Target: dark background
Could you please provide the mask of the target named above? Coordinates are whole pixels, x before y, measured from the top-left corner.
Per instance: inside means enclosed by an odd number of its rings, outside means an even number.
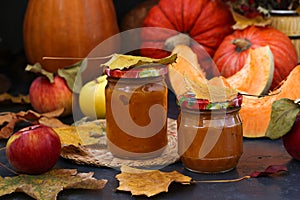
[[[27,4],[29,0],[2,0],[0,4],[0,72],[0,93],[6,91],[12,94],[17,94],[21,93],[26,94],[28,91],[29,84],[32,79],[34,75],[24,71],[27,64],[26,58],[24,54],[23,45],[22,35],[23,27],[23,18],[26,10]],[[118,21],[119,25],[123,18],[129,10],[133,8],[145,0],[114,0],[114,3]]]

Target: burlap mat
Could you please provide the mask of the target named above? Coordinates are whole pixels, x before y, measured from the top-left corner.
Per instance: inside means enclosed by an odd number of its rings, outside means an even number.
[[[90,165],[94,166],[103,167],[103,166],[108,167],[120,169],[119,168],[123,165],[140,168],[151,169],[160,168],[166,166],[175,162],[179,160],[179,156],[177,150],[177,128],[176,121],[172,119],[168,119],[168,145],[165,150],[160,157],[149,159],[137,160],[133,160],[121,159],[113,156],[108,150],[106,144],[106,136],[104,133],[99,140],[99,144],[95,146],[68,146],[63,148],[61,154],[63,158],[71,160],[78,164]]]

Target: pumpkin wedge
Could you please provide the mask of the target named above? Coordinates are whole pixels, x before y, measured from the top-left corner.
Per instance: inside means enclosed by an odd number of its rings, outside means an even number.
[[[198,62],[198,60],[197,56],[190,47],[189,47],[185,45],[177,45],[172,52],[172,54],[177,54],[177,58],[175,62],[169,65],[168,69],[169,71],[169,82],[174,91],[174,93],[178,96],[179,96],[187,92],[186,84],[183,78],[182,79],[183,76],[194,81],[195,82],[206,83],[207,80],[205,76],[205,72],[202,69]]]
[[[263,94],[267,94],[270,87],[272,83],[274,71],[274,62],[273,55],[268,45],[263,47],[259,47],[255,49],[250,49],[248,57],[246,62],[243,68],[239,71],[233,75],[227,78],[227,82],[234,88],[235,88],[240,92],[258,96]]]
[[[298,65],[291,71],[287,78],[278,89],[270,93],[270,95],[259,98],[257,97],[244,96],[243,101],[240,112],[240,116],[242,120],[243,126],[243,136],[249,138],[254,138],[265,137],[266,132],[270,119],[272,108],[272,103],[276,100],[283,98],[288,98],[294,100],[300,97],[300,65]]]

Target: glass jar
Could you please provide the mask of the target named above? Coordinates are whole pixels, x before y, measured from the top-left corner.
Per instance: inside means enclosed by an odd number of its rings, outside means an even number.
[[[181,156],[181,160],[184,166],[191,171],[202,173],[218,173],[230,171],[236,167],[243,151],[243,142],[242,125],[239,114],[240,107],[231,107],[224,109],[203,110],[181,107],[181,112],[178,121],[178,143],[179,153]]]
[[[165,82],[164,76],[167,72],[166,67],[144,67],[140,68],[134,68],[130,70],[112,70],[106,69],[108,83],[105,90],[106,100],[106,126],[107,142],[108,148],[113,155],[120,158],[129,159],[145,159],[157,157],[161,155],[168,144],[167,133],[167,86]]]

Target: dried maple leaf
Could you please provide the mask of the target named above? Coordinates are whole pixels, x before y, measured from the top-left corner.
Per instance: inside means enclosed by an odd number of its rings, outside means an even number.
[[[116,175],[116,178],[120,181],[119,186],[116,190],[126,191],[130,191],[132,195],[145,195],[149,197],[153,196],[162,192],[167,192],[169,187],[170,183],[174,181],[184,184],[209,183],[227,183],[238,182],[246,179],[263,177],[267,177],[277,175],[285,174],[288,172],[286,166],[276,165],[272,165],[267,167],[264,171],[260,172],[254,172],[249,175],[244,176],[239,178],[222,180],[193,180],[189,177],[181,174],[175,171],[171,172],[162,172],[158,170],[145,170],[133,168],[126,166],[121,166],[121,173]]]
[[[75,126],[70,126],[68,127],[63,127],[53,128],[55,132],[59,135],[61,142],[62,146],[74,145],[75,146],[82,145],[82,141],[79,135]]]
[[[23,192],[32,197],[36,199],[40,199],[55,200],[59,192],[65,189],[102,189],[108,181],[104,179],[100,180],[93,178],[93,172],[85,173],[77,173],[77,170],[73,169],[54,169],[44,174],[38,175],[20,175],[12,177],[6,177],[4,178],[0,177],[0,196],[6,195],[15,192]]]
[[[61,127],[55,128],[54,129],[61,139],[61,142],[63,146],[72,145],[76,146],[80,145],[85,146],[90,146],[90,147],[99,145],[102,137],[104,136],[105,129],[106,125],[105,124],[105,120],[95,120],[95,121],[83,123],[83,124],[69,126],[65,127]]]
[[[149,197],[153,196],[162,192],[168,192],[168,187],[172,182],[176,182],[184,184],[190,184],[192,179],[190,177],[183,175],[176,171],[170,172],[162,172],[158,170],[145,170],[133,168],[126,166],[121,166],[121,174],[117,174],[116,177],[120,182],[117,190],[126,191],[130,191],[132,195],[145,195]]]
[[[1,94],[0,95],[0,102],[7,101],[11,101],[13,103],[28,104],[30,103],[30,100],[29,95],[23,95],[21,94],[17,96],[13,96],[7,93],[3,93]]]
[[[248,18],[234,11],[232,11],[232,14],[234,19],[236,23],[235,25],[234,23],[233,29],[238,29],[242,30],[248,27],[249,26],[255,25],[256,26],[264,27],[271,24],[271,18],[263,18],[262,16],[258,16],[254,18]]]
[[[10,112],[0,113],[0,139],[8,139],[13,133],[16,124],[20,122],[27,122],[33,124],[41,124],[46,125],[52,127],[63,127],[68,126],[60,121],[60,120],[56,118],[58,117],[62,114],[64,110],[62,109],[58,109],[58,110],[46,113],[41,114],[31,110],[25,111],[20,111],[16,113],[12,112]]]

